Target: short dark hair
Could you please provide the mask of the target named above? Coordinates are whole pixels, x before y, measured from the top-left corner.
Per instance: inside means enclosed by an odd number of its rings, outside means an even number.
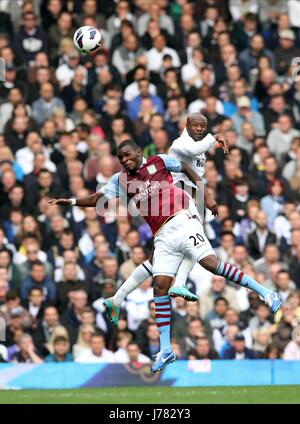
[[[42,293],[43,295],[43,289],[40,287],[38,287],[34,286],[30,288],[29,291],[29,295],[31,295],[33,291],[39,291],[41,295]]]
[[[225,302],[226,306],[229,306],[229,304],[226,298],[225,298],[221,296],[219,297],[218,297],[214,300],[214,304],[215,306],[218,302],[222,301]]]
[[[137,150],[141,148],[132,140],[128,139],[126,140],[125,140],[121,143],[120,144],[118,147],[118,151],[125,147],[125,146],[129,146],[134,150],[136,151]]]
[[[33,261],[30,265],[30,268],[32,271],[33,267],[38,266],[42,266],[44,268],[45,266],[43,262],[37,259],[38,260]]]

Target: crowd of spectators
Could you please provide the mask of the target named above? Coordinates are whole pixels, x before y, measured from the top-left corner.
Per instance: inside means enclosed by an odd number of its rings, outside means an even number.
[[[205,181],[216,197],[220,214],[216,219],[207,211],[205,221],[206,234],[221,259],[235,264],[267,287],[277,289],[284,300],[284,306],[274,317],[256,295],[196,266],[189,276],[188,287],[200,296],[199,303],[189,303],[179,297],[173,302],[172,321],[172,347],[179,359],[216,359],[271,358],[300,359],[300,338],[297,329],[300,317],[300,143],[300,2],[289,0],[169,0],[14,0],[0,0],[0,56],[5,62],[5,81],[0,83],[0,316],[6,320],[6,341],[0,342],[0,361],[41,363],[67,361],[88,362],[147,362],[159,350],[159,338],[155,323],[152,281],[148,280],[128,296],[123,306],[118,328],[114,328],[99,308],[102,299],[112,296],[136,266],[147,258],[152,246],[152,236],[142,218],[118,217],[108,213],[100,218],[94,209],[48,207],[48,199],[55,197],[81,197],[93,192],[121,168],[116,156],[117,146],[127,138],[136,140],[146,156],[167,152],[172,142],[184,129],[188,112],[201,111],[207,116],[209,132],[225,134],[229,144],[228,157],[217,146],[207,153]],[[104,43],[102,49],[93,55],[81,56],[72,44],[73,32],[81,25],[101,27]]]

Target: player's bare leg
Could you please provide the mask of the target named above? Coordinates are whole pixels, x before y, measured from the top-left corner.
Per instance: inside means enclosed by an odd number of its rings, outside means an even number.
[[[174,353],[172,352],[170,335],[171,313],[171,307],[170,298],[168,294],[173,278],[169,276],[154,276],[154,290],[155,312],[155,318],[160,338],[160,352],[155,356],[155,360],[151,368],[151,372],[157,372],[163,369],[166,365],[175,361],[176,357]]]
[[[227,263],[222,262],[220,259],[213,255],[210,255],[199,261],[199,264],[212,273],[223,277],[239,285],[250,289],[254,291],[267,303],[271,310],[275,314],[278,310],[283,302],[277,292],[267,289],[256,281],[250,276],[237,268],[235,265]]]

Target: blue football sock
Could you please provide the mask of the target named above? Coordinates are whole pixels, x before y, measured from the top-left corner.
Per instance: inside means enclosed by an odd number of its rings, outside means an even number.
[[[171,310],[170,298],[167,294],[166,296],[157,296],[154,298],[155,306],[155,318],[160,337],[160,350],[171,351],[170,330]]]
[[[227,263],[220,261],[216,270],[216,274],[222,276],[227,279],[237,284],[247,288],[251,289],[264,298],[271,292],[247,274],[238,269],[235,265]]]

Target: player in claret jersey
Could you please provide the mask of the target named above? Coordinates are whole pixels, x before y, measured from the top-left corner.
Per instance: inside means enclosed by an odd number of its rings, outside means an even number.
[[[281,300],[277,292],[266,289],[251,277],[240,270],[234,265],[223,262],[217,258],[209,242],[204,233],[202,223],[194,213],[194,206],[192,198],[184,191],[174,185],[171,172],[182,172],[202,190],[197,173],[184,163],[168,155],[151,156],[148,160],[143,159],[141,149],[133,142],[129,140],[120,144],[118,148],[118,157],[125,171],[113,175],[109,181],[99,192],[80,199],[51,199],[48,204],[69,205],[77,205],[83,207],[100,207],[99,203],[103,197],[109,200],[125,195],[134,204],[150,227],[154,236],[153,272],[156,315],[156,322],[160,336],[160,352],[157,354],[151,370],[157,372],[176,359],[175,355],[172,351],[170,341],[170,329],[171,309],[169,291],[173,279],[185,255],[214,274],[222,276],[237,284],[253,290],[261,296],[274,313],[281,307]]]

